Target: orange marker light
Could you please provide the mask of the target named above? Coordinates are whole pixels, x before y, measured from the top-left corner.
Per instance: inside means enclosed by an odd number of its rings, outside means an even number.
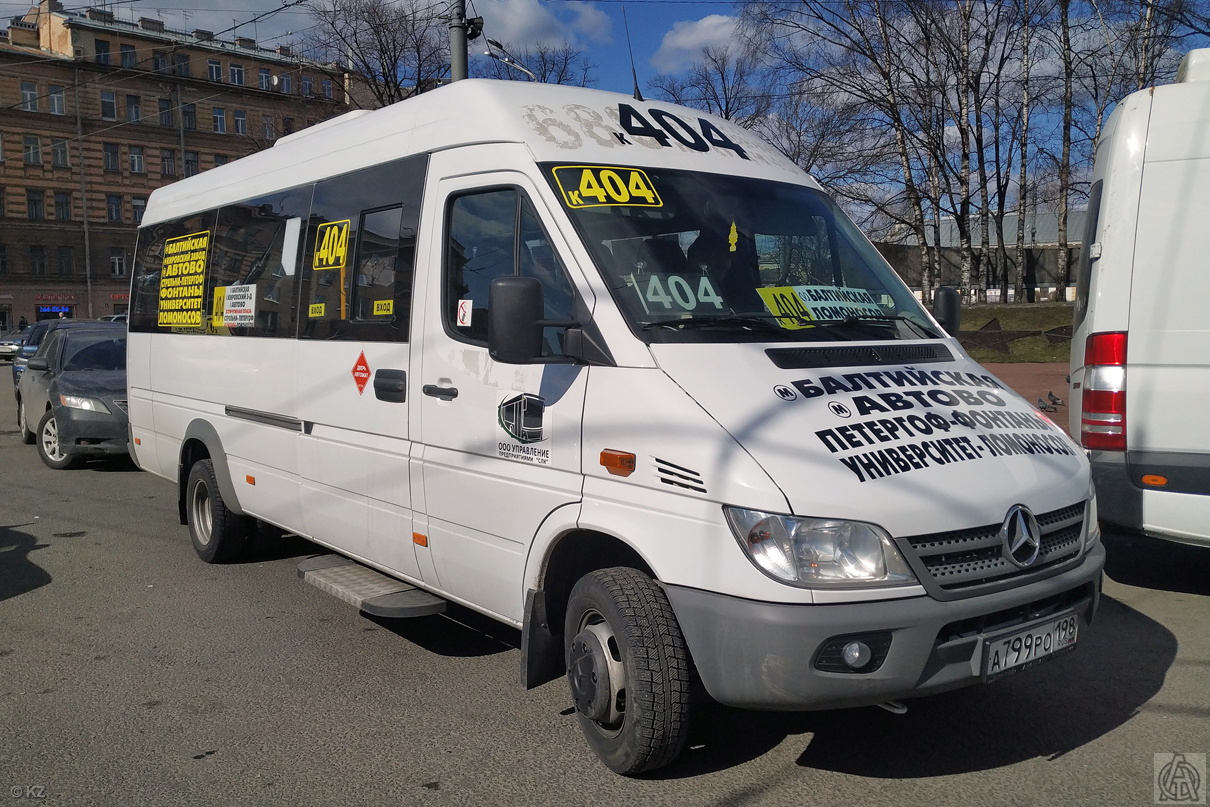
[[[420,533],[413,532],[412,536],[414,544],[423,547],[428,547],[428,540],[427,536]]]
[[[247,484],[255,486],[256,482],[255,477],[251,475],[246,475],[246,480]]]
[[[1161,487],[1166,486],[1168,482],[1168,478],[1164,476],[1156,474],[1147,474],[1142,476],[1141,480],[1144,485],[1156,487]]]
[[[636,454],[608,449],[602,451],[600,455],[600,464],[611,474],[626,477],[633,473],[636,467]]]

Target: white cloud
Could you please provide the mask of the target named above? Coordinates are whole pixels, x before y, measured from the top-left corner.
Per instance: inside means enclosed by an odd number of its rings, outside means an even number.
[[[709,46],[719,46],[731,43],[735,35],[736,17],[721,15],[710,15],[696,21],[677,21],[664,36],[660,46],[649,62],[661,73],[673,73],[683,71],[700,58],[702,49]]]
[[[578,4],[566,14],[558,15],[551,10],[559,7],[540,3],[536,0],[475,0],[474,9],[483,18],[485,35],[518,48],[540,44],[556,45],[566,41],[583,48],[586,41],[610,42],[611,22],[608,16],[594,7],[584,4]]]

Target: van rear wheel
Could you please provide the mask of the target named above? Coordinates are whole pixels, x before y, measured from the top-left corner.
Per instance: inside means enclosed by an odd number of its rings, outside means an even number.
[[[251,522],[249,518],[235,514],[227,507],[221,496],[211,459],[202,459],[191,466],[186,487],[186,514],[191,540],[199,558],[208,563],[220,563],[232,561],[238,557],[244,548],[250,530]]]
[[[682,634],[664,592],[650,577],[632,568],[617,567],[591,572],[576,582],[569,599],[565,622],[565,642],[568,678],[580,725],[590,746],[606,766],[619,774],[631,775],[665,766],[679,755],[687,737],[689,710],[689,658]]]

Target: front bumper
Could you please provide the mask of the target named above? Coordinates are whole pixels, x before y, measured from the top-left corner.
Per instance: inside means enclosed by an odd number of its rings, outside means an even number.
[[[119,415],[61,408],[56,410],[56,418],[59,434],[60,450],[66,454],[88,456],[107,456],[127,453],[128,437],[128,422],[125,414]]]
[[[834,605],[788,605],[757,602],[679,586],[664,587],[706,690],[718,702],[735,707],[774,710],[812,710],[866,705],[931,694],[979,682],[984,637],[1032,614],[1074,609],[1085,627],[1091,623],[1099,601],[1105,552],[1099,542],[1086,552],[1079,565],[1059,575],[1005,591],[945,603],[926,596],[902,600]],[[828,640],[842,635],[890,632],[892,640],[885,660],[877,670],[867,673],[830,673],[814,667],[818,652]]]

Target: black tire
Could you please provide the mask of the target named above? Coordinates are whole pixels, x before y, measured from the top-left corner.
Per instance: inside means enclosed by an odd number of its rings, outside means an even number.
[[[688,733],[690,690],[690,664],[683,636],[665,594],[651,578],[635,569],[618,567],[589,572],[576,583],[569,598],[564,629],[568,679],[579,722],[590,747],[607,767],[624,776],[660,768],[675,759],[683,748]]]
[[[66,470],[78,467],[83,463],[84,457],[64,453],[60,444],[58,434],[58,426],[53,410],[48,410],[42,417],[39,423],[36,434],[36,443],[39,456],[48,467],[57,470]]]
[[[27,413],[25,405],[23,400],[18,400],[18,417],[17,417],[20,435],[22,442],[27,445],[31,445],[35,443],[36,437],[36,433],[28,427]]]
[[[198,556],[207,563],[223,563],[237,559],[244,549],[253,523],[250,518],[233,513],[223,501],[211,459],[203,459],[193,464],[190,469],[185,490],[185,509],[191,540]]]

